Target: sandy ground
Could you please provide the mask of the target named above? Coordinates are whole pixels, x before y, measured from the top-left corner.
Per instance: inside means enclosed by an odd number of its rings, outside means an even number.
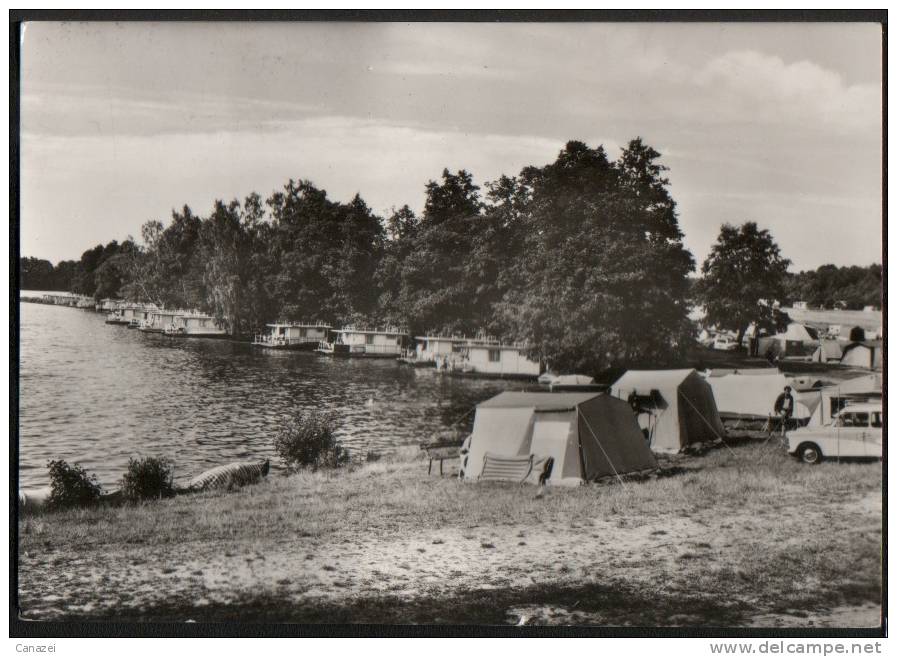
[[[313,621],[348,602],[382,598],[393,600],[452,600],[463,594],[485,597],[490,610],[488,621],[519,625],[620,625],[659,624],[674,626],[733,623],[763,627],[877,627],[881,609],[874,603],[771,614],[763,613],[764,604],[740,601],[737,608],[705,608],[716,603],[684,595],[680,609],[667,607],[647,615],[612,604],[595,604],[603,595],[611,603],[627,590],[669,596],[677,592],[656,576],[705,559],[710,567],[737,543],[758,530],[757,518],[746,515],[717,515],[705,512],[693,516],[636,521],[622,518],[556,526],[512,524],[434,531],[384,533],[376,536],[350,533],[334,540],[299,535],[265,546],[244,540],[216,544],[187,542],[178,548],[121,547],[104,555],[100,568],[92,551],[42,549],[40,554],[21,554],[21,606],[25,618],[88,617],[141,619],[145,616],[187,621],[207,610],[212,618],[227,619],[228,609],[254,599],[259,608],[270,598],[274,606],[321,610],[299,618]],[[857,531],[873,531],[881,522],[881,499],[875,494],[810,518],[796,511],[792,521],[822,530],[831,513],[855,516]],[[441,611],[438,607],[425,617],[435,621],[458,622],[451,609]],[[588,601],[581,605],[576,591]]]

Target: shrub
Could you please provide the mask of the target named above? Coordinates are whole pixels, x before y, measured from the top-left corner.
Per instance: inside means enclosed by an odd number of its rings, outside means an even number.
[[[65,460],[50,460],[47,465],[51,483],[51,492],[47,502],[47,509],[52,510],[57,510],[83,506],[91,506],[98,502],[103,491],[95,475],[90,475],[79,465],[69,465]]]
[[[321,468],[338,468],[349,462],[349,454],[334,436],[336,421],[334,414],[313,410],[308,412],[299,411],[287,421],[274,440],[274,449],[289,471],[295,471],[305,467],[314,470]]]
[[[165,458],[147,457],[140,459],[129,459],[127,470],[121,480],[121,492],[123,497],[130,501],[137,501],[174,496],[173,477],[173,465],[171,461]]]

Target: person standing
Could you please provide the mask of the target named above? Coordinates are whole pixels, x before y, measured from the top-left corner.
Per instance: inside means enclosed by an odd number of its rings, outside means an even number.
[[[774,409],[775,414],[780,418],[782,435],[784,435],[787,422],[792,416],[794,412],[794,399],[792,395],[790,386],[785,386],[784,390],[777,398],[775,402]]]

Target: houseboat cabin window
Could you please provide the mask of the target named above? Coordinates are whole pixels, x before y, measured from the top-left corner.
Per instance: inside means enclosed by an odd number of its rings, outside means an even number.
[[[300,328],[299,331],[299,336],[300,338],[304,338],[307,337],[307,329],[305,328]]]
[[[501,355],[501,351],[498,349],[489,349],[488,356],[489,362],[500,362]]]
[[[365,337],[365,344],[368,345],[373,345],[374,343],[374,337],[376,337],[372,334],[366,334]]]
[[[871,426],[877,428],[882,428],[882,421],[880,412],[873,412],[872,417]]]

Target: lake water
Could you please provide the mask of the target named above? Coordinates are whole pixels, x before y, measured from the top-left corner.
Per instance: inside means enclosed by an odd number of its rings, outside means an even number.
[[[46,462],[52,458],[80,463],[108,488],[115,487],[130,457],[161,455],[174,460],[179,481],[212,467],[235,460],[269,457],[277,467],[271,441],[286,416],[298,409],[332,409],[339,415],[339,437],[356,458],[364,458],[368,451],[385,452],[401,445],[415,445],[455,423],[477,403],[505,389],[523,389],[521,382],[453,378],[429,369],[415,369],[387,359],[335,359],[310,353],[265,351],[243,343],[202,339],[172,339],[104,323],[103,314],[66,307],[24,303],[20,304],[20,485],[24,490],[48,485]]]

